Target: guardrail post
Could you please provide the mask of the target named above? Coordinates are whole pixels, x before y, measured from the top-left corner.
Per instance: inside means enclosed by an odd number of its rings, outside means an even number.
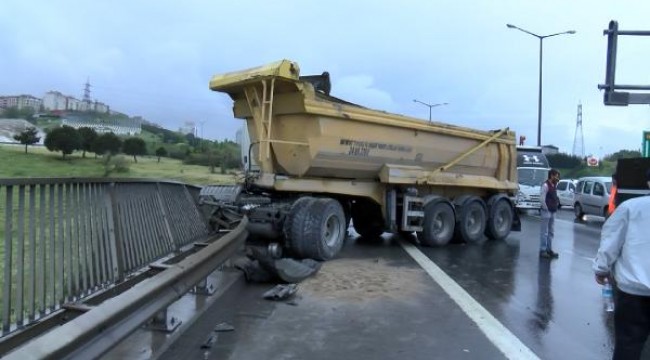
[[[202,280],[189,291],[192,293],[198,295],[204,295],[209,296],[215,293],[216,290],[214,284],[210,283],[207,278],[205,278]]]
[[[209,296],[213,294],[216,290],[214,284],[210,283],[208,279],[210,277],[206,277],[194,286],[190,291],[192,293],[198,295],[204,295]],[[204,247],[208,245],[207,243],[195,243],[194,246],[197,247]],[[221,270],[221,267],[216,270]]]
[[[170,333],[177,329],[181,325],[182,321],[178,320],[176,317],[170,316],[168,308],[165,308],[157,313],[151,320],[147,327],[148,329],[158,331]]]

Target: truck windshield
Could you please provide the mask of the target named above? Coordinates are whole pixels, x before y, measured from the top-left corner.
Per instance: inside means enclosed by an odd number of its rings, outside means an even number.
[[[547,179],[548,175],[548,169],[540,168],[517,168],[518,174],[518,183],[522,185],[533,186],[540,186]]]

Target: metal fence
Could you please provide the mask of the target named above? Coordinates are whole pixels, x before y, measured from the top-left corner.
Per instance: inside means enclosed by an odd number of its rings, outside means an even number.
[[[20,329],[62,308],[64,304],[77,301],[126,278],[152,262],[178,251],[183,247],[207,236],[209,230],[196,205],[200,188],[173,182],[142,180],[58,179],[0,179],[0,311],[1,337]]]

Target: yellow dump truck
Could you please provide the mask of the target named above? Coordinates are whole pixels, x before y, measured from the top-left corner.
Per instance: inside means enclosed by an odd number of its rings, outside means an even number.
[[[336,256],[345,241],[350,220],[357,233],[366,238],[375,238],[386,232],[417,235],[417,240],[424,246],[442,246],[454,239],[467,242],[477,242],[486,237],[504,239],[519,223],[513,204],[517,189],[515,134],[507,129],[484,131],[417,119],[366,108],[331,96],[329,74],[301,77],[298,63],[284,60],[251,69],[216,75],[210,81],[210,89],[228,94],[234,102],[234,116],[244,120],[251,141],[247,150],[245,178],[236,186],[212,187],[207,193],[213,206],[213,223],[224,225],[236,213],[247,213],[251,235],[265,239],[296,257],[326,260]]]

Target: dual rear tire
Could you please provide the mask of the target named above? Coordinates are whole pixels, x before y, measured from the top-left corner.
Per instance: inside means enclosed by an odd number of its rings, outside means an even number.
[[[459,242],[474,243],[482,241],[486,237],[493,239],[504,239],[510,233],[514,220],[514,210],[508,198],[496,198],[488,207],[480,197],[469,197],[455,210],[454,206],[448,201],[442,198],[433,200],[426,204],[424,209],[425,213],[423,231],[417,233],[420,244],[427,246],[443,246],[453,240]]]
[[[284,222],[283,230],[287,244],[293,254],[300,258],[310,258],[318,260],[328,260],[333,258],[341,251],[347,232],[345,211],[337,200],[330,198],[323,198],[303,197],[294,202]]]

